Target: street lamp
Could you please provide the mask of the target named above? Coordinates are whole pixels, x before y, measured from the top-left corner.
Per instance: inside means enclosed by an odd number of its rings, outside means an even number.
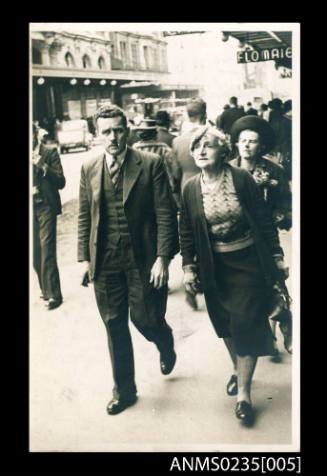
[[[84,85],[86,85],[86,86],[90,84],[91,81],[89,79],[85,79],[84,81]]]
[[[100,85],[103,86],[106,84],[106,80],[102,79],[100,82]]]
[[[77,80],[74,78],[70,80],[70,84],[72,85],[76,85],[77,84]]]
[[[117,85],[117,81],[115,80],[113,80],[109,83],[113,86]]]
[[[37,79],[37,84],[39,85],[43,85],[45,81],[43,77],[41,77]]]

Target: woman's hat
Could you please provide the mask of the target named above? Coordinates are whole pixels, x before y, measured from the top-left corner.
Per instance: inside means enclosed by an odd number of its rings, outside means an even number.
[[[275,144],[275,135],[274,131],[270,125],[267,121],[255,115],[246,115],[235,121],[231,129],[231,140],[233,144],[237,143],[239,135],[243,130],[251,130],[257,132],[259,135],[261,144],[265,147],[265,153],[269,152],[273,148]]]
[[[142,119],[139,125],[138,125],[132,128],[136,130],[157,130],[156,121],[152,119]]]

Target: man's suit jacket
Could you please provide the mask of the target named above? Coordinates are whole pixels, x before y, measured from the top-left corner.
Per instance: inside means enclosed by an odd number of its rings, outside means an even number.
[[[137,151],[128,147],[124,165],[123,186],[123,205],[130,233],[136,263],[143,279],[147,279],[147,275],[150,271],[157,256],[172,258],[179,250],[177,219],[177,213],[162,160],[156,155]],[[78,227],[78,261],[90,261],[90,280],[96,278],[98,242],[101,238],[99,234],[99,227],[101,216],[101,203],[103,176],[104,154],[93,158],[82,166],[81,170]]]
[[[176,136],[168,132],[169,131],[162,127],[157,127],[157,141],[166,143],[169,147],[172,147],[172,143]]]
[[[63,189],[66,183],[60,159],[60,157],[56,148],[42,145],[40,148],[41,164],[47,164],[47,170],[44,177],[41,170],[39,170],[37,178],[39,188],[41,193],[45,198],[46,202],[51,208],[56,215],[61,214],[62,211],[60,195],[58,190]]]
[[[193,158],[190,153],[190,146],[191,138],[198,128],[200,126],[196,126],[184,133],[180,136],[176,137],[173,142],[173,153],[181,168],[183,173],[182,182],[182,188],[188,179],[196,174],[201,170],[196,166]]]

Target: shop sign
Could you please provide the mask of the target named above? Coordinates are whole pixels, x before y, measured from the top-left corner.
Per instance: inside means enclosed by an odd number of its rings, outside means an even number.
[[[262,50],[258,51],[254,50],[242,50],[237,52],[237,63],[248,63],[273,60],[288,58],[288,59],[292,59],[292,47],[279,47],[277,48],[266,48]]]

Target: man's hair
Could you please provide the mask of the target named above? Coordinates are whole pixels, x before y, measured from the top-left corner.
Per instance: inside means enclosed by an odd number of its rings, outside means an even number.
[[[186,109],[189,118],[191,119],[196,118],[204,118],[206,114],[206,102],[204,101],[200,98],[192,98],[187,102]]]
[[[100,106],[96,112],[93,117],[94,124],[97,128],[97,120],[100,118],[108,118],[121,117],[122,119],[122,123],[123,127],[127,127],[127,118],[125,113],[122,109],[117,106],[110,103],[106,103],[101,106]]]
[[[237,97],[233,96],[229,98],[231,99],[229,100],[230,104],[232,104],[236,106],[238,102],[238,101]]]
[[[252,106],[252,103],[251,102],[247,102],[247,106]]]
[[[262,103],[260,107],[261,107],[262,110],[266,111],[268,108],[267,104],[263,103]]]

